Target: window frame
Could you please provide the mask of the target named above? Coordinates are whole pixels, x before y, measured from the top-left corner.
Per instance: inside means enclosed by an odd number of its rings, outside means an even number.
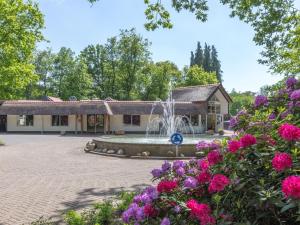
[[[67,115],[51,115],[51,126],[54,127],[68,127],[69,125],[69,116]],[[65,121],[66,123],[63,122],[63,118],[65,117],[68,119]],[[53,117],[54,118],[59,118],[55,120],[56,123],[54,123]]]
[[[17,126],[22,127],[33,127],[34,125],[34,115],[19,115],[17,121]],[[22,118],[24,122],[21,125],[20,121]],[[29,122],[32,121],[32,123]]]
[[[123,123],[124,125],[137,126],[141,126],[141,115],[135,114],[134,115],[124,114],[123,117]]]

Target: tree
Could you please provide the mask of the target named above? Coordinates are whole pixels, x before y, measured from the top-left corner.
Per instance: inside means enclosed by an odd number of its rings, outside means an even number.
[[[253,27],[255,34],[253,39],[256,45],[262,46],[264,50],[261,53],[262,57],[258,62],[268,65],[271,71],[286,74],[297,73],[299,66],[299,33],[300,15],[299,10],[294,7],[294,0],[276,0],[272,1],[242,0],[219,0],[224,5],[228,5],[231,10],[230,17],[237,17],[242,21],[249,24]],[[145,24],[145,28],[148,30],[154,30],[160,27],[171,29],[173,26],[171,19],[171,15],[168,10],[169,6],[166,5],[168,1],[154,0],[145,0],[146,8],[145,13],[147,22]],[[193,1],[181,0],[173,0],[168,2],[170,2],[172,7],[178,12],[186,10],[194,14],[198,20],[205,22],[207,19],[208,6],[206,0],[197,0]],[[89,2],[93,3],[99,0],[88,0]],[[285,63],[281,63],[283,59]],[[290,67],[292,64],[292,70]]]
[[[87,67],[85,63],[79,59],[77,59],[74,66],[74,71],[71,73],[65,74],[67,75],[63,77],[63,81],[62,83],[63,87],[63,91],[60,96],[64,99],[68,100],[71,96],[75,96],[78,100],[87,99],[91,97],[92,95],[92,81],[93,81],[91,76],[87,71]]]
[[[62,47],[55,57],[54,62],[52,86],[54,90],[55,95],[62,98],[65,97],[64,94],[65,91],[63,81],[64,83],[65,77],[70,76],[74,73],[75,63],[75,54],[71,49],[64,47]]]
[[[197,43],[197,48],[195,54],[195,60],[193,65],[198,65],[199,67],[203,67],[204,59],[203,52],[200,42]]]
[[[246,92],[237,92],[233,89],[230,94],[230,98],[231,97],[233,101],[231,105],[230,106],[230,115],[234,116],[235,115],[240,111],[245,108],[246,108],[252,104],[253,104],[254,99],[255,97],[255,93],[253,92],[248,91]]]
[[[212,45],[211,54],[211,71],[212,71],[216,72],[217,78],[220,83],[222,83],[222,75],[221,64],[219,60],[218,59],[218,53],[214,45]]]
[[[42,13],[40,12],[37,4],[31,1],[13,0],[0,0],[0,77],[0,99],[15,99],[24,97],[24,92],[30,83],[34,83],[38,78],[34,72],[34,65],[32,64],[33,54],[36,43],[43,40],[43,37],[41,31],[44,25],[44,21]]]
[[[162,61],[164,62],[150,63],[144,67],[139,77],[138,87],[139,93],[139,97],[144,100],[155,100],[159,99],[163,100],[166,99],[171,86],[169,85],[175,85],[180,82],[181,77],[181,73],[178,68],[175,64],[169,61]]]
[[[40,51],[36,51],[34,58],[35,73],[39,76],[39,80],[37,84],[37,89],[39,90],[40,94],[45,96],[50,95],[52,95],[53,91],[51,86],[52,80],[53,66],[54,62],[55,54],[52,53],[51,49],[48,48],[48,49]]]
[[[140,35],[136,34],[135,28],[130,30],[122,30],[120,34],[119,39],[118,48],[120,52],[120,85],[122,86],[123,92],[121,96],[122,99],[134,99],[136,94],[135,85],[138,74],[149,59],[150,53],[148,48],[150,44],[147,39],[143,39]]]
[[[211,72],[212,71],[211,66],[211,50],[210,46],[205,43],[204,54],[203,65],[203,69],[208,72]]]
[[[183,83],[180,84],[180,86],[187,86],[200,85],[213,84],[218,83],[218,81],[215,72],[206,72],[203,68],[196,65],[186,69]]]
[[[80,56],[81,60],[85,63],[87,67],[87,71],[91,76],[93,80],[93,85],[94,95],[98,98],[102,99],[106,97],[106,93],[108,93],[107,81],[109,78],[108,79],[107,64],[107,52],[104,46],[102,45],[96,44],[98,45],[90,45],[83,50],[80,54]]]

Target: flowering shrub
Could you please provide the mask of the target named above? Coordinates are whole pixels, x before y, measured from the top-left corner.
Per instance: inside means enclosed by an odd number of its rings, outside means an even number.
[[[220,143],[212,143],[200,142],[196,147],[197,151],[204,152],[201,158],[188,161],[165,162],[161,168],[152,171],[153,180],[157,182],[157,186],[148,188],[135,198],[133,202],[123,214],[123,221],[128,224],[159,224],[163,225],[174,224],[198,224],[202,225],[223,224],[259,224],[263,225],[290,224],[300,224],[300,105],[300,100],[298,96],[300,85],[296,78],[288,78],[285,87],[273,96],[260,96],[255,100],[253,107],[239,113],[233,118],[230,124],[236,132],[235,136],[225,139]]]

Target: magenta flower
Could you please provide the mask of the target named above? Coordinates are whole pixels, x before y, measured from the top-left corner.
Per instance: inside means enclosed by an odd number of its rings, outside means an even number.
[[[209,182],[211,178],[211,174],[210,173],[205,171],[206,172],[201,172],[197,177],[197,179],[200,184],[204,184]]]
[[[215,174],[217,175],[214,175],[210,182],[208,189],[210,193],[223,191],[227,185],[228,186],[230,183],[229,177],[228,179],[225,175],[219,174]]]
[[[228,151],[232,153],[236,153],[241,147],[241,142],[236,140],[232,140],[228,141]]]
[[[286,178],[285,178],[282,183],[282,192],[284,193],[285,197],[290,198],[300,199],[300,176],[290,176]]]
[[[245,134],[244,136],[240,138],[241,146],[245,148],[250,146],[256,144],[256,139],[253,135],[249,134]]]
[[[196,200],[192,199],[186,203],[186,205],[191,211],[191,215],[195,217],[199,220],[201,225],[209,225],[215,224],[215,220],[211,215],[211,210],[208,204],[198,203]]]
[[[272,161],[272,165],[274,169],[278,172],[280,172],[284,170],[292,167],[292,163],[293,163],[291,155],[287,153],[276,153],[275,156]]]
[[[207,171],[209,168],[209,163],[207,159],[208,158],[204,158],[199,160],[198,161],[198,165],[201,171]]]
[[[176,188],[178,187],[178,185],[177,181],[170,181],[164,180],[166,181],[160,181],[160,182],[157,186],[157,191],[160,193],[168,193],[172,191]]]
[[[214,151],[210,151],[207,155],[207,158],[210,166],[212,166],[222,161],[223,160],[223,156],[221,154],[218,150],[212,150]]]
[[[296,141],[300,140],[300,128],[296,126],[286,123],[282,125],[281,125],[278,130],[279,135],[285,140],[288,141]]]

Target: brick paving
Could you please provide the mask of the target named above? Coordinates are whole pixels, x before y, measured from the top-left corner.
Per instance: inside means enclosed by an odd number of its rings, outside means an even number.
[[[87,141],[91,140],[93,137],[83,136],[36,135],[27,135],[7,134],[5,135],[0,135],[0,139],[6,143],[6,146],[0,146],[0,225],[15,225],[28,224],[42,216],[52,219],[61,223],[65,211],[71,209],[82,209],[101,199],[110,197],[123,190],[137,190],[151,183],[151,177],[149,171],[154,167],[161,165],[162,161],[156,160],[137,160],[112,158],[91,154],[84,153],[83,148]]]

